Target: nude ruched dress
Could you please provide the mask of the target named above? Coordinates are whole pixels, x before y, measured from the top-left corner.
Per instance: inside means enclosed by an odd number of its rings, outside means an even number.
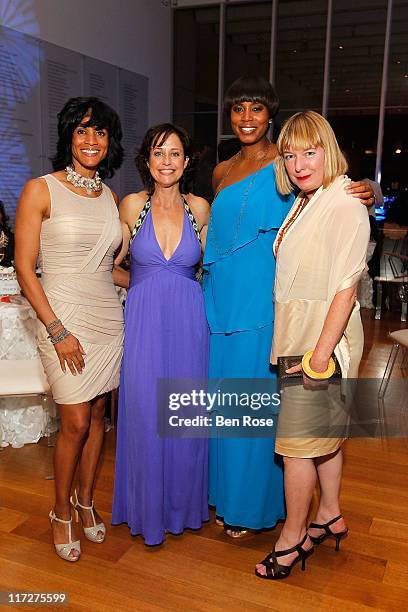
[[[56,352],[42,323],[38,324],[38,344],[39,352],[55,401],[60,404],[75,404],[88,401],[118,386],[123,344],[123,312],[112,279],[113,257],[122,240],[122,233],[116,204],[109,188],[105,184],[99,197],[91,198],[73,193],[52,175],[45,175],[45,179],[50,193],[51,205],[51,217],[42,223],[40,238],[40,255],[42,270],[42,285],[52,308],[65,327],[80,341],[85,352],[85,367],[82,374],[72,375],[68,368],[66,374],[62,372]]]

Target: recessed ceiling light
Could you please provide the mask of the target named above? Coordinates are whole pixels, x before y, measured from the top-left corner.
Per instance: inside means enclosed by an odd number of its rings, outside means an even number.
[[[401,148],[396,148],[395,151],[396,154],[401,154],[402,152]]]

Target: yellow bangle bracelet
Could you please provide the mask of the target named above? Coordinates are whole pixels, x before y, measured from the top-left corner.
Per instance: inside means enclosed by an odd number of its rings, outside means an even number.
[[[302,362],[302,367],[303,371],[309,378],[317,380],[326,379],[330,378],[334,374],[335,370],[335,363],[332,357],[330,357],[327,368],[325,372],[316,372],[311,369],[310,365],[310,361],[312,357],[314,351],[310,350],[303,355]]]

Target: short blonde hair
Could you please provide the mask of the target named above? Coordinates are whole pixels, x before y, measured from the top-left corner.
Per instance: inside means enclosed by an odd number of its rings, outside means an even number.
[[[325,164],[323,182],[325,188],[331,184],[335,178],[346,173],[348,165],[344,156],[340,149],[333,130],[327,120],[321,115],[313,111],[306,111],[297,113],[288,119],[284,125],[277,141],[278,156],[275,161],[276,180],[278,191],[282,194],[287,195],[296,189],[290,180],[285,167],[284,156],[285,151],[313,148],[319,146],[323,148],[325,153]]]

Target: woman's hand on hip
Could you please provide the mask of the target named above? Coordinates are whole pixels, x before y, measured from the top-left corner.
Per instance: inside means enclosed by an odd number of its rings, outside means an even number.
[[[85,352],[81,344],[77,338],[71,334],[54,345],[61,367],[62,371],[66,373],[66,364],[74,377],[77,373],[81,374],[85,366],[84,358]]]

